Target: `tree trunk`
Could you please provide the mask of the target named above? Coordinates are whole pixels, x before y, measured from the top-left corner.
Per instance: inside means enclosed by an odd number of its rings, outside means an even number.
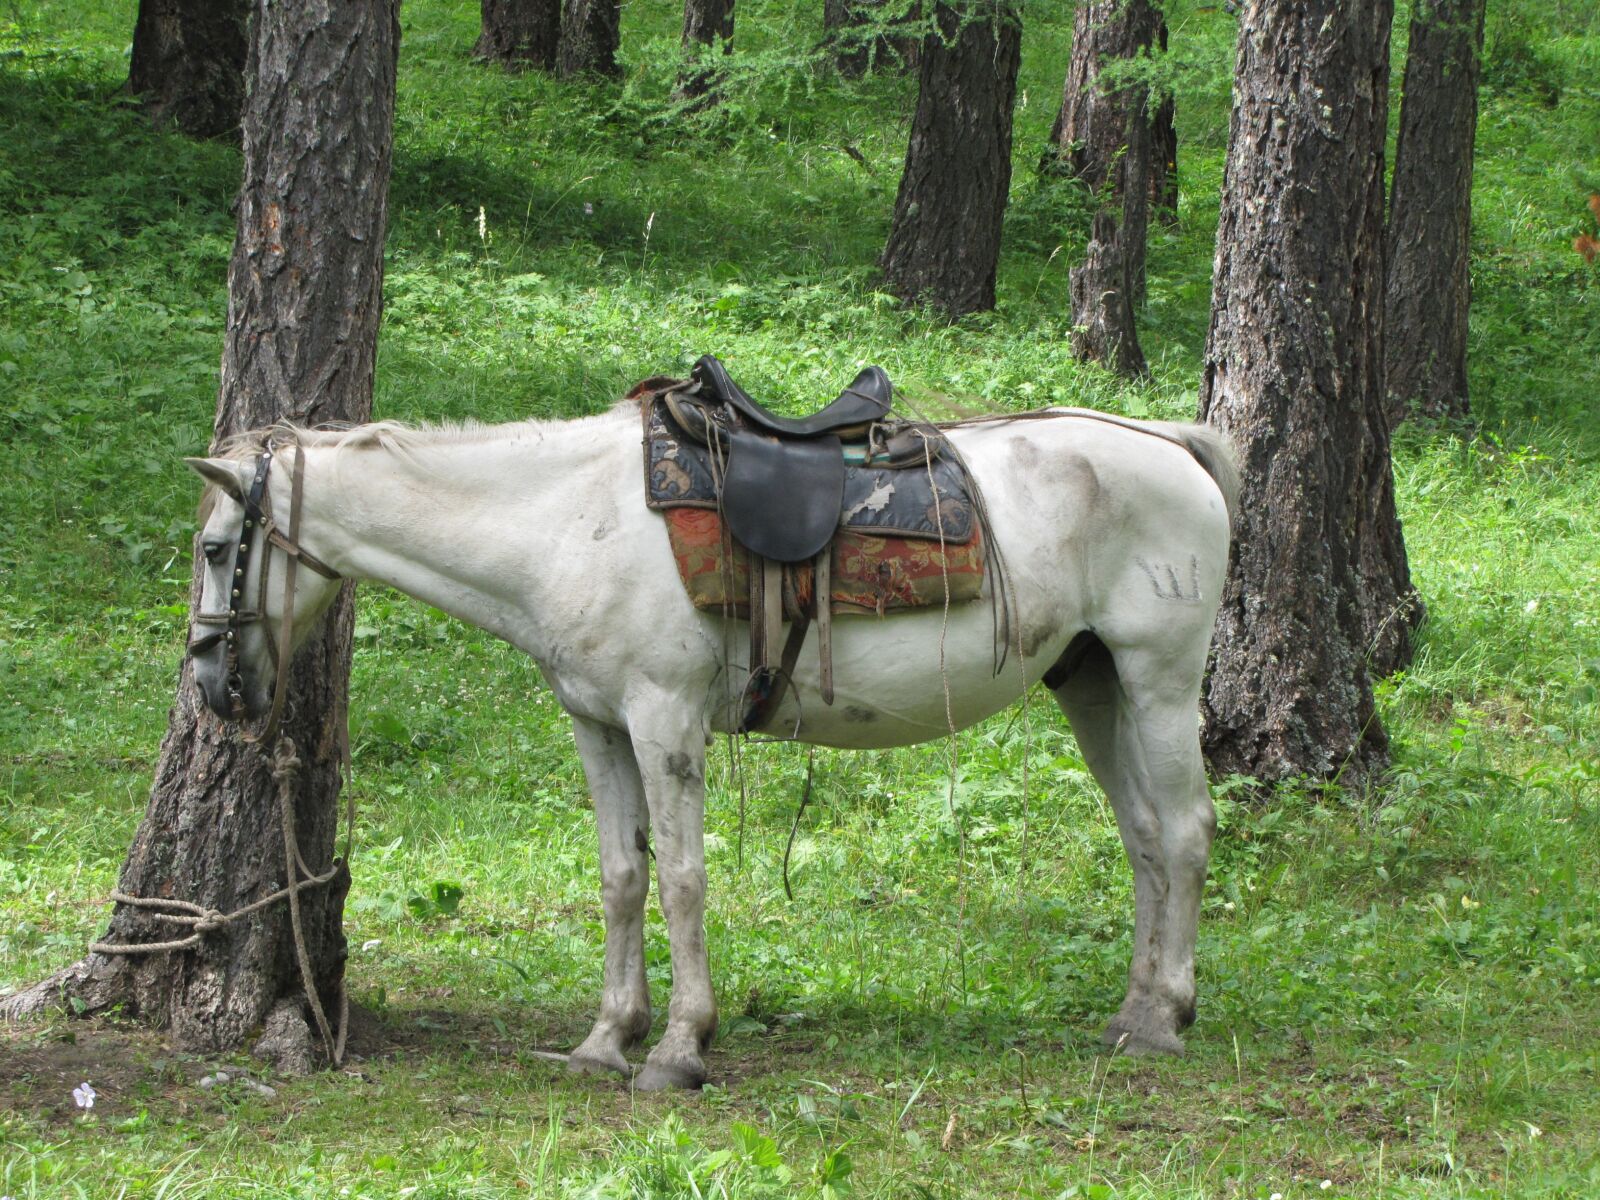
[[[620,5],[614,0],[566,0],[557,60],[557,72],[563,79],[588,74],[615,76],[621,72],[615,57],[620,44]]]
[[[677,92],[680,99],[709,98],[716,76],[715,70],[708,62],[719,42],[722,54],[731,54],[734,31],[734,0],[685,0],[682,48],[689,63],[681,74]]]
[[[1410,407],[1430,417],[1466,418],[1469,410],[1466,365],[1470,280],[1471,191],[1478,88],[1486,0],[1416,0],[1411,24],[1388,226],[1387,333],[1388,412],[1392,426],[1404,419]]]
[[[1080,358],[1100,362],[1124,375],[1143,373],[1146,368],[1133,320],[1133,306],[1142,301],[1145,281],[1145,256],[1152,168],[1152,123],[1146,85],[1136,82],[1111,90],[1101,78],[1107,64],[1148,54],[1160,31],[1161,16],[1150,0],[1095,0],[1076,9],[1073,48],[1060,109],[1052,133],[1053,168],[1081,181],[1096,199],[1095,235],[1089,246],[1090,261],[1072,273],[1073,351]],[[1109,226],[1112,237],[1101,236]]]
[[[860,78],[870,70],[890,65],[901,70],[914,69],[919,65],[921,39],[912,34],[888,32],[896,26],[914,24],[920,20],[920,3],[894,5],[904,9],[903,15],[889,15],[884,12],[895,0],[824,0],[824,43],[831,49],[836,70],[848,78]]]
[[[1101,75],[1107,63],[1146,55],[1165,33],[1165,22],[1151,0],[1090,0],[1076,8],[1072,51],[1061,104],[1050,134],[1052,157],[1045,164],[1081,181],[1094,192],[1109,187],[1119,196],[1122,192],[1118,168],[1128,141],[1129,111],[1135,104],[1146,106],[1147,88],[1135,82],[1111,92],[1101,85]]]
[[[1165,91],[1154,109],[1151,125],[1151,164],[1149,193],[1151,216],[1170,229],[1178,224],[1178,149],[1175,122],[1175,98],[1172,92]],[[1158,11],[1156,17],[1158,26],[1157,39],[1160,52],[1165,56],[1168,46],[1169,30],[1162,13]]]
[[[1128,251],[1120,243],[1123,232],[1109,211],[1096,212],[1084,263],[1070,272],[1070,293],[1074,324],[1070,340],[1073,355],[1081,361],[1096,361],[1125,378],[1137,378],[1148,374],[1148,366],[1138,342],[1134,318]]]
[[[1383,418],[1383,163],[1392,0],[1256,0],[1243,11],[1236,62],[1235,97],[1214,272],[1212,317],[1200,401],[1201,416],[1230,435],[1241,452],[1244,490],[1204,704],[1206,750],[1215,769],[1273,782],[1299,776],[1360,782],[1387,764],[1387,738],[1377,718],[1367,666],[1363,574],[1384,536],[1404,552],[1393,510],[1387,425]]]
[[[993,308],[1000,239],[1011,168],[1012,113],[1020,55],[1021,21],[1008,0],[970,0],[966,4],[939,3],[934,12],[934,28],[923,44],[918,99],[888,241],[881,263],[888,289],[908,302],[926,304],[950,318]]]
[[[245,93],[244,74],[248,43],[246,27],[249,9],[245,0],[140,0],[133,37],[128,89],[139,98],[157,128],[170,124],[192,137],[205,138],[237,136]]]
[[[1363,443],[1364,457],[1361,467],[1362,492],[1355,537],[1359,552],[1357,567],[1360,582],[1361,628],[1366,670],[1372,680],[1386,677],[1410,665],[1414,652],[1413,633],[1426,615],[1425,605],[1410,578],[1408,557],[1395,503],[1387,414],[1381,396],[1371,403],[1365,418],[1372,427],[1383,426],[1386,436],[1369,438]]]
[[[399,28],[397,0],[313,0],[277,5],[260,0],[249,67],[254,82],[243,120],[244,173],[229,281],[229,311],[213,446],[239,432],[287,419],[305,423],[360,422],[370,416],[381,285]],[[136,896],[179,899],[228,913],[284,886],[287,875],[275,787],[264,753],[214,718],[200,701],[185,660],[148,807],[120,875],[119,890]],[[177,1045],[204,1053],[234,1050],[286,1000],[296,1007],[302,994],[286,906],[281,902],[207,936],[195,950],[140,956],[90,956],[7,1004],[11,1016],[59,1005],[65,995],[79,1012],[116,1006],[170,1030]],[[323,872],[333,859],[352,627],[351,595],[348,588],[293,664],[284,729],[294,739],[304,766],[294,784],[300,850],[312,871]],[[341,871],[331,886],[302,893],[303,922],[317,989],[332,1019],[347,953],[340,923],[349,872]],[[175,930],[132,907],[118,906],[103,941],[119,945],[173,939]],[[191,598],[198,598],[203,560],[197,553]]]
[[[530,67],[548,71],[555,69],[561,29],[561,0],[481,0],[481,35],[473,50],[474,57],[499,64],[513,70]]]

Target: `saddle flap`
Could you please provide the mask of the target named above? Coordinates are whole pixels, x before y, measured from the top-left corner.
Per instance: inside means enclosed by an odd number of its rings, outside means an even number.
[[[735,430],[729,433],[728,465],[721,498],[724,517],[734,538],[759,555],[784,563],[799,563],[813,558],[829,541],[839,523],[845,484],[845,464],[839,438],[830,435],[797,442],[786,442],[751,431]]]

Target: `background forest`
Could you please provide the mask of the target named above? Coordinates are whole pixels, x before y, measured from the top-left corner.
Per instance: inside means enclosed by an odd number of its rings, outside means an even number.
[[[349,1071],[284,1081],[250,1062],[185,1056],[138,1027],[65,1021],[0,1032],[0,1196],[522,1196],[1570,1196],[1600,1193],[1600,531],[1600,269],[1574,243],[1600,234],[1600,16],[1567,0],[1506,0],[1488,13],[1473,198],[1471,426],[1403,425],[1393,463],[1413,578],[1429,610],[1411,667],[1378,686],[1395,765],[1379,789],[1280,791],[1269,804],[1244,803],[1244,779],[1215,780],[1220,826],[1199,937],[1200,1016],[1181,1062],[1100,1056],[1093,1039],[1121,995],[1132,901],[1117,829],[1054,708],[1043,698],[961,736],[952,809],[947,748],[817,756],[815,800],[799,819],[787,901],[779,867],[807,765],[803,749],[765,744],[743,753],[744,793],[719,749],[708,791],[709,935],[723,1018],[703,1096],[647,1096],[566,1074],[533,1050],[568,1050],[591,1018],[602,944],[592,820],[565,718],[529,662],[490,638],[377,588],[360,593],[350,719],[359,828],[347,914],[352,994],[368,1013]],[[1139,335],[1151,376],[1133,385],[1072,360],[1068,270],[1083,259],[1093,204],[1078,185],[1035,173],[1059,103],[1073,33],[1070,5],[1027,6],[996,310],[948,325],[877,289],[917,82],[892,69],[844,80],[829,67],[816,0],[744,0],[719,106],[702,111],[678,93],[680,7],[642,0],[625,9],[618,80],[565,82],[473,63],[477,5],[406,0],[375,414],[405,420],[576,416],[609,407],[629,384],[716,352],[755,395],[807,404],[874,361],[929,415],[1074,403],[1140,416],[1192,419],[1207,328],[1236,24],[1226,5],[1169,2],[1170,50],[1154,68],[1176,96],[1178,224],[1152,223]],[[239,150],[154,131],[124,92],[135,3],[13,2],[0,8],[0,996],[74,960],[105,927],[105,899],[145,805],[186,625],[195,485],[178,458],[203,452],[212,432]],[[653,906],[645,949],[663,1009],[666,937]],[[1395,127],[1410,12],[1396,14],[1390,128]],[[70,1093],[87,1080],[99,1098],[84,1111]]]

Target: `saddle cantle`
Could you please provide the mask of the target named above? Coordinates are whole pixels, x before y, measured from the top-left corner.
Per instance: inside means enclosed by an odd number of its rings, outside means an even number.
[[[893,386],[880,367],[868,367],[834,400],[807,418],[781,418],[748,397],[713,356],[704,356],[689,380],[649,379],[628,394],[643,404],[648,506],[664,512],[681,576],[696,607],[751,620],[751,669],[741,731],[762,727],[781,700],[810,622],[817,623],[824,701],[832,703],[831,614],[874,612],[975,598],[981,589],[984,557],[970,479],[935,426],[888,419]],[[792,622],[779,665],[772,664],[784,619]]]
[[[803,418],[787,418],[772,413],[749,397],[728,375],[720,360],[707,354],[694,365],[691,378],[700,385],[707,401],[731,406],[756,428],[785,439],[808,439],[831,434],[849,437],[848,431],[864,432],[867,426],[886,417],[891,406],[893,393],[892,383],[882,368],[874,365],[862,369],[853,382],[820,411]]]

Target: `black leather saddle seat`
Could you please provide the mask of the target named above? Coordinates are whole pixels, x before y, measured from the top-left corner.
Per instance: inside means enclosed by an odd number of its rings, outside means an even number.
[[[701,385],[703,400],[729,405],[753,426],[780,438],[806,439],[835,434],[848,441],[858,429],[863,436],[867,427],[887,416],[892,403],[893,386],[885,370],[875,365],[864,368],[839,396],[816,413],[800,418],[785,417],[771,412],[752,398],[730,378],[725,368],[715,356],[707,355],[699,359],[692,371],[692,379]]]
[[[717,441],[726,451],[719,506],[732,536],[760,557],[787,564],[806,562],[817,555],[830,543],[841,517],[846,479],[843,439],[866,441],[873,426],[888,414],[894,389],[885,371],[875,366],[864,368],[840,396],[807,418],[785,418],[768,411],[734,383],[716,357],[706,354],[694,366],[686,396],[699,412],[692,417],[686,406],[669,404],[679,421],[692,435]]]

